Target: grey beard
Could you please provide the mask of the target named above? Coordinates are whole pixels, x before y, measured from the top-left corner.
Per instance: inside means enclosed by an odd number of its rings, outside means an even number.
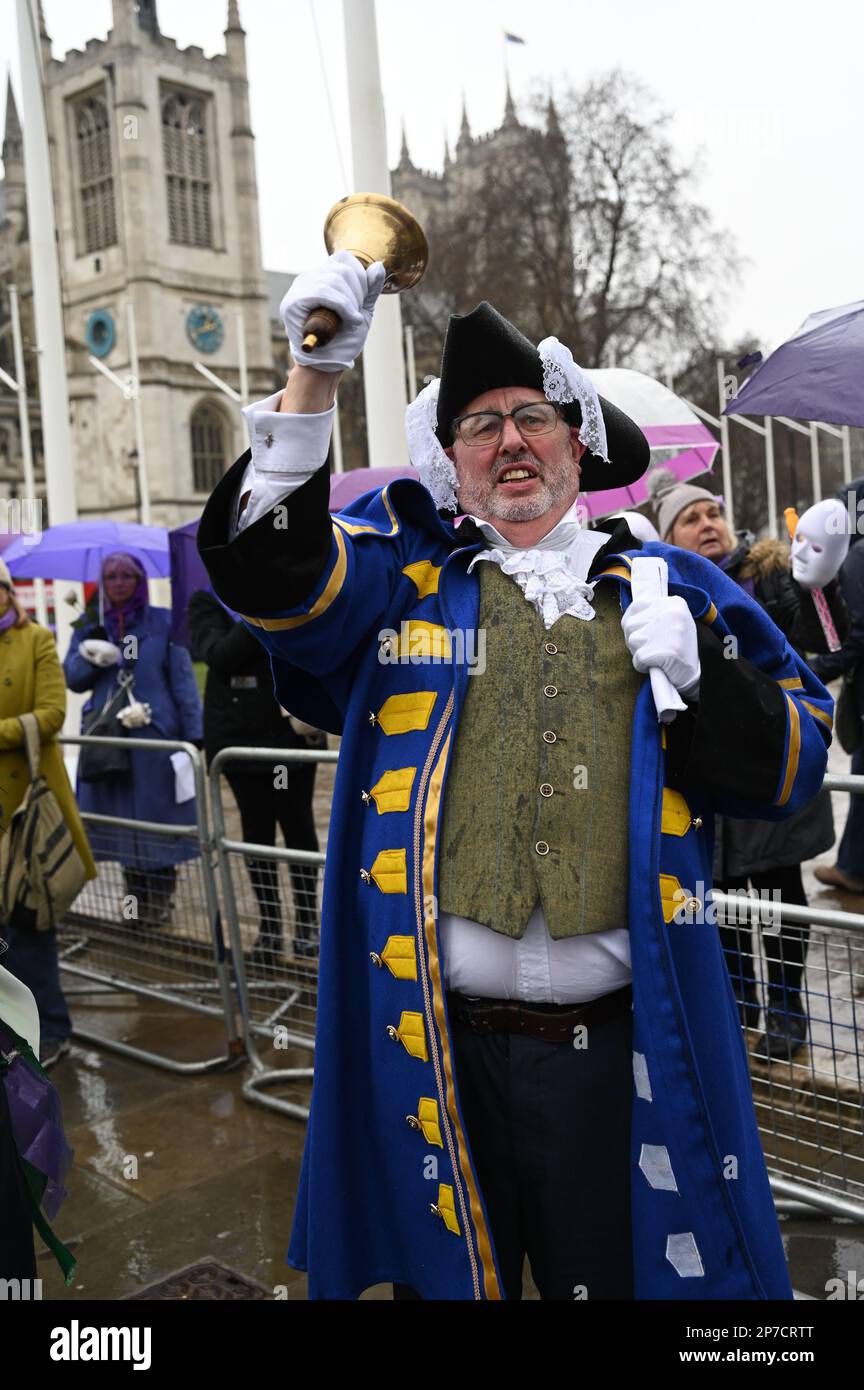
[[[536,519],[569,497],[577,477],[575,467],[557,470],[551,483],[544,477],[541,481],[541,490],[536,496],[522,499],[498,496],[490,474],[485,481],[472,486],[460,485],[457,495],[460,511],[478,516],[485,520],[525,521]],[[509,468],[525,462],[539,467],[536,459],[527,450],[506,459],[497,471],[497,477]]]

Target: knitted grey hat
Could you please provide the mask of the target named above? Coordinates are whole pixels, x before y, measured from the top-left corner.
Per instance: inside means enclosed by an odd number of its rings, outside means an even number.
[[[656,515],[658,528],[662,540],[666,542],[678,516],[685,508],[695,502],[705,500],[716,501],[723,508],[722,499],[706,489],[687,482],[680,482],[669,469],[659,468],[650,471],[646,479],[646,489]]]

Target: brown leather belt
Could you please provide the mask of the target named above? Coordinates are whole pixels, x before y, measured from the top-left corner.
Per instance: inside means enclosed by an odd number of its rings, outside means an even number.
[[[628,985],[594,1000],[578,1005],[530,1004],[517,1000],[499,1000],[469,997],[450,992],[448,996],[451,1017],[465,1024],[476,1034],[507,1033],[524,1035],[548,1042],[573,1042],[574,1030],[580,1025],[597,1024],[629,1011],[632,1005],[632,986]]]

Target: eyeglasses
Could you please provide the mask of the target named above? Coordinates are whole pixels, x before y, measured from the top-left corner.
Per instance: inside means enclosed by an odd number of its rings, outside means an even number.
[[[454,419],[452,426],[454,436],[470,447],[490,445],[499,441],[503,432],[503,421],[508,418],[512,419],[522,437],[527,438],[545,434],[553,431],[562,416],[556,406],[550,402],[540,401],[527,403],[517,407],[512,412],[504,413],[493,411],[478,412]]]

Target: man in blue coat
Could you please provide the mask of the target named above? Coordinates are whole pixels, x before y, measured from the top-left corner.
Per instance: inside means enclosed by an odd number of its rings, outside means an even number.
[[[270,652],[278,700],[295,714],[342,735],[325,875],[314,1093],[288,1262],[308,1272],[312,1298],[355,1298],[369,1285],[391,1280],[401,1298],[519,1299],[526,1254],[543,1299],[760,1299],[792,1297],[752,1104],[746,1056],[709,896],[713,812],[781,819],[812,798],[823,780],[832,701],[759,608],[709,561],[657,542],[640,546],[622,522],[591,532],[580,526],[578,491],[632,483],[649,464],[642,432],[596,391],[557,338],[534,346],[487,304],[449,322],[441,374],[408,410],[407,434],[421,480],[400,480],[329,516],[327,452],[337,381],[362,348],[384,272],[338,252],[321,270],[297,278],[282,307],[296,363],[284,391],[248,410],[252,446],[214,490],[199,528],[199,546],[219,596],[241,614]],[[666,560],[669,597],[631,598],[631,564],[641,554]],[[300,347],[305,316],[320,303],[336,310],[343,325],[331,343],[307,356]],[[672,724],[659,725],[647,671],[659,667],[685,702]]]

